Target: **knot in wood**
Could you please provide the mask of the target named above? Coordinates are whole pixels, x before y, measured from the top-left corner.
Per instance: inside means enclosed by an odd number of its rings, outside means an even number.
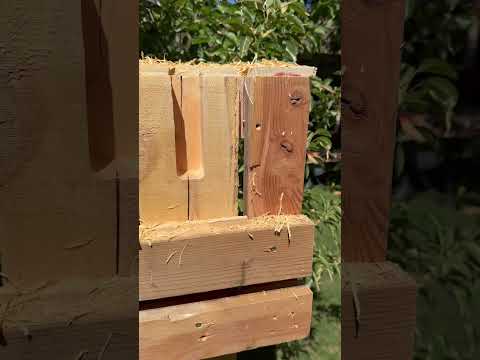
[[[363,116],[367,114],[367,105],[365,97],[361,92],[356,90],[345,87],[343,92],[344,92],[341,98],[341,105],[346,107],[357,117]]]
[[[289,153],[293,152],[293,146],[289,141],[285,140],[284,140],[280,142],[280,145],[283,150]]]
[[[302,92],[298,90],[294,90],[293,92],[289,94],[289,101],[293,106],[297,106],[303,104],[305,101],[305,96]]]

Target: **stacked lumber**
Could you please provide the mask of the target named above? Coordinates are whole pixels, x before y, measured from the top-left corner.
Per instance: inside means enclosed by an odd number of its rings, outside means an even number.
[[[310,326],[312,295],[310,290],[295,280],[310,275],[313,250],[313,222],[300,214],[302,200],[306,141],[309,107],[309,78],[314,72],[313,68],[277,62],[263,62],[255,64],[183,64],[146,59],[140,62],[140,111],[139,124],[140,178],[139,288],[140,304],[140,354],[142,359],[154,359],[161,355],[174,359],[192,359],[207,358],[297,339],[307,336]],[[239,143],[242,136],[244,140],[245,173],[244,178],[245,216],[238,216],[238,171]]]

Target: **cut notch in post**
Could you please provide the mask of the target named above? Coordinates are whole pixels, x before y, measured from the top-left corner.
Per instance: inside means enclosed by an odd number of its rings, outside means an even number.
[[[172,91],[174,108],[175,138],[177,174],[182,180],[196,180],[204,178],[203,157],[201,95],[202,91],[201,86],[201,80],[199,75],[191,76],[177,76],[172,78]]]

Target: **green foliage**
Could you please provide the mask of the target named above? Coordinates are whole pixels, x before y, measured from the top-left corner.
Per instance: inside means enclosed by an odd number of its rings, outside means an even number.
[[[195,60],[224,63],[239,61],[253,61],[263,59],[273,59],[285,61],[296,61],[298,55],[304,53],[339,52],[339,16],[340,2],[336,0],[326,0],[316,1],[308,12],[302,0],[283,1],[275,0],[243,0],[231,5],[228,1],[179,0],[160,2],[158,6],[143,0],[140,9],[140,48],[143,55],[182,61]],[[306,180],[307,187],[315,183],[316,167],[328,173],[331,181],[338,180],[339,168],[336,163],[331,134],[338,127],[340,119],[340,88],[333,85],[332,80],[313,77],[312,82],[312,104],[309,127],[308,142],[308,164],[306,168]],[[240,211],[244,206],[240,201]]]
[[[399,264],[416,278],[418,288],[417,306],[416,359],[480,359],[480,347],[477,340],[480,335],[480,308],[474,299],[480,295],[480,218],[462,213],[459,209],[461,198],[454,198],[434,192],[427,192],[406,203],[399,203],[392,209],[389,254],[391,260]]]
[[[332,85],[332,79],[322,79],[315,77],[311,81],[312,101],[312,106],[311,110],[307,141],[307,164],[305,174],[307,187],[311,186],[315,181],[315,168],[321,168],[323,172],[330,174],[330,181],[338,181],[339,169],[337,165],[337,160],[335,156],[339,149],[335,149],[332,140],[332,133],[338,129],[340,122],[340,87]]]
[[[418,65],[423,59],[436,58],[457,65],[461,63],[462,59],[461,55],[464,48],[466,32],[471,25],[473,17],[472,0],[465,1],[459,0],[438,0],[434,1],[412,0],[407,0],[405,31],[404,60],[408,63],[414,66]]]
[[[324,27],[321,22],[322,17],[328,14],[332,1],[324,1],[314,5],[315,22],[311,19],[302,0],[283,1],[277,0],[240,0],[236,3],[232,4],[224,0],[175,0],[166,2],[162,1],[159,6],[144,2],[141,7],[140,24],[141,31],[140,46],[144,55],[152,55],[169,59],[212,61],[222,63],[236,61],[252,61],[256,59],[274,59],[286,61],[296,61],[298,54],[302,52],[317,53],[334,27],[332,18],[327,20]]]
[[[438,114],[444,117],[444,127],[446,132],[450,131],[452,122],[453,111],[458,101],[458,91],[454,82],[457,78],[457,71],[453,66],[441,60],[433,58],[429,58],[424,60],[417,68],[402,62],[399,92],[399,112],[421,113]]]
[[[341,217],[340,198],[332,189],[320,186],[316,186],[305,191],[303,207],[303,212],[316,222],[314,256],[312,276],[307,281],[314,294],[314,302],[311,334],[307,339],[285,344],[278,347],[278,359],[296,359],[300,360],[315,359],[338,359],[340,355],[340,313],[341,305],[340,272],[340,221]]]

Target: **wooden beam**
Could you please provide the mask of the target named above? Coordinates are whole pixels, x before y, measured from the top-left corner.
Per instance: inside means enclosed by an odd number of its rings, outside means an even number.
[[[61,281],[57,283],[45,283],[41,286],[25,288],[12,287],[10,282],[0,288],[0,311],[1,315],[0,340],[0,359],[21,359],[25,358],[44,359],[133,359],[138,357],[138,316],[137,277],[127,278],[101,278],[94,282],[90,279]]]
[[[303,193],[304,169],[306,150],[306,142],[310,97],[309,78],[304,76],[281,76],[277,77],[256,77],[253,82],[253,93],[243,97],[245,101],[250,101],[251,105],[244,107],[246,121],[245,156],[245,171],[244,190],[246,213],[249,217],[261,216],[267,213],[273,215],[280,214],[297,214],[301,213]]]
[[[378,360],[382,359],[395,360],[401,360],[412,359],[414,341],[416,310],[416,282],[397,266],[388,262],[383,263],[342,263],[342,274],[342,360]]]
[[[303,338],[309,334],[311,317],[312,301],[312,294],[309,288],[301,286],[265,291],[162,308],[144,310],[140,311],[140,323],[139,327],[140,341],[140,360],[146,360],[164,358],[181,360],[186,359],[201,359],[212,357]]]
[[[91,42],[90,33],[83,35],[82,30],[83,23],[81,2],[52,1],[47,3],[17,1],[14,8],[2,2],[0,6],[2,35],[2,48],[11,50],[2,55],[0,67],[0,119],[0,199],[0,252],[2,256],[2,271],[15,281],[32,285],[45,281],[87,276],[91,278],[114,275],[116,268],[116,195],[115,184],[99,178],[96,172],[112,159],[111,117],[99,119],[106,124],[94,126],[98,119],[91,110],[103,100],[108,106],[101,112],[110,113],[111,94],[107,93],[109,88],[106,64],[102,62],[97,79],[91,76],[91,64],[99,59],[96,53],[85,52],[84,45]],[[105,134],[105,148],[95,148],[96,155],[90,157],[91,145],[96,147],[99,134]],[[93,99],[88,89],[95,93],[97,86],[104,90],[97,93],[98,98]],[[96,40],[106,35],[98,32],[94,35]],[[97,16],[94,5],[89,15]]]
[[[368,1],[343,0],[341,8],[342,30],[342,63],[344,71],[342,79],[342,252],[342,261],[352,262],[359,261],[384,261],[386,253],[394,153],[400,66],[400,51],[403,33],[404,7],[404,0],[382,1],[366,0]]]
[[[184,221],[188,219],[188,182],[179,178],[177,171],[177,155],[182,156],[177,153],[175,139],[175,117],[180,116],[181,102],[181,85],[175,82],[168,74],[159,72],[140,72],[140,108],[139,119],[140,123],[139,134],[140,138],[139,142],[140,168],[139,172],[140,186],[139,190],[140,198],[139,202],[140,218],[143,223],[152,225],[172,221]]]
[[[236,218],[213,221],[201,221],[167,225],[150,228],[142,227],[140,231],[141,247],[139,258],[139,288],[140,300],[156,299],[247,285],[304,277],[310,275],[313,250],[314,224],[304,216],[290,216],[288,217],[270,217],[254,219]],[[275,229],[284,222],[283,229],[279,235],[275,234]]]
[[[198,111],[203,114],[203,122],[201,126],[202,142],[204,146],[199,150],[203,153],[202,176],[189,178],[189,220],[195,220],[234,216],[238,215],[238,146],[239,108],[237,78],[211,74],[198,77],[201,84],[202,98],[202,103]]]

